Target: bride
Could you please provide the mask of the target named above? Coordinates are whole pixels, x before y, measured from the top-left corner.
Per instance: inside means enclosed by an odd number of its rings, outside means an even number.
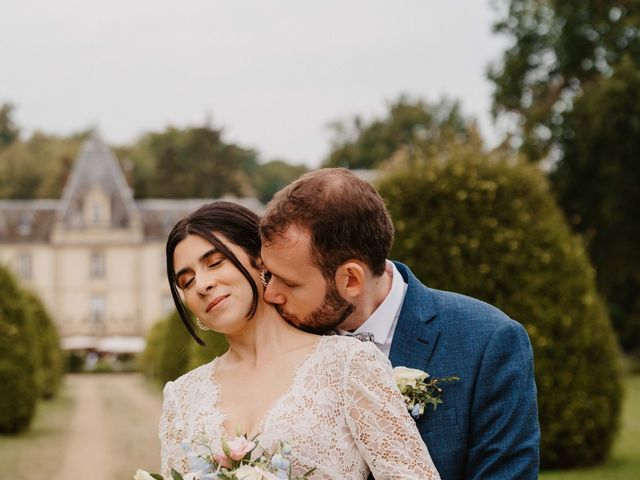
[[[225,334],[230,350],[211,362],[193,370],[165,386],[160,431],[162,454],[162,474],[169,478],[171,467],[186,473],[188,465],[181,445],[204,433],[214,446],[242,432],[267,448],[281,440],[292,446],[293,473],[299,475],[315,467],[312,479],[366,479],[370,472],[377,479],[438,479],[439,475],[398,390],[387,358],[371,343],[340,336],[319,336],[303,332],[290,325],[263,298],[258,217],[248,209],[230,202],[213,202],[180,220],[170,233],[166,247],[168,277],[175,305],[190,334],[200,342],[188,310],[195,315],[198,326]]]

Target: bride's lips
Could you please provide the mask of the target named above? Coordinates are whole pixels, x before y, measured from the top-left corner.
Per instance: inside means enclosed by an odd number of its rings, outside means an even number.
[[[215,298],[207,305],[206,310],[207,313],[213,308],[228,297],[230,295],[228,294],[226,295],[222,295]]]

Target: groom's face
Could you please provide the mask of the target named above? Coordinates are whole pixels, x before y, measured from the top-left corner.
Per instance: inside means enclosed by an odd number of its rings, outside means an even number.
[[[290,323],[303,330],[315,333],[322,333],[335,328],[345,320],[354,309],[353,305],[342,298],[336,288],[334,282],[328,281],[311,259],[311,239],[309,233],[296,227],[289,227],[283,236],[275,241],[262,247],[261,254],[265,267],[273,274],[265,290],[264,297],[267,302],[274,304],[279,313]]]

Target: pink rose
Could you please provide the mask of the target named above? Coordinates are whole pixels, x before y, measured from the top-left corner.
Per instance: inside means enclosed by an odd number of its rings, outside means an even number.
[[[250,452],[256,447],[255,443],[248,440],[243,436],[238,436],[232,440],[227,443],[229,450],[229,456],[232,460],[237,461],[242,459],[246,454]]]
[[[221,454],[214,453],[213,456],[214,459],[217,464],[224,468],[230,468],[231,466],[231,460],[223,453],[219,453]]]

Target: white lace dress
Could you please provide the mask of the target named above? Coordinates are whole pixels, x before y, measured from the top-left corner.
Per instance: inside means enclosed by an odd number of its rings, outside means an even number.
[[[259,443],[267,449],[281,439],[291,444],[294,474],[300,475],[315,466],[311,479],[366,479],[371,470],[376,479],[439,479],[438,473],[396,386],[389,361],[372,343],[339,336],[321,337],[313,350],[298,367],[289,390],[274,403],[262,419],[259,429]],[[225,415],[220,406],[220,389],[213,378],[218,359],[195,369],[165,386],[163,411],[160,422],[162,474],[170,479],[170,468],[187,473],[188,468],[181,444],[204,432],[213,445],[221,445]]]

